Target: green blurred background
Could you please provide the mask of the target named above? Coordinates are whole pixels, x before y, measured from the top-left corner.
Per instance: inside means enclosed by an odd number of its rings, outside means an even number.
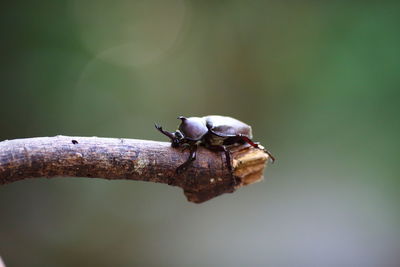
[[[187,203],[180,189],[152,183],[82,179],[38,179],[21,181],[0,188],[0,255],[8,266],[370,266],[397,266],[400,262],[400,210],[399,206],[400,110],[400,5],[392,1],[295,1],[185,1],[181,0],[155,1],[40,1],[3,2],[0,12],[0,140],[57,134],[166,140],[152,126],[157,121],[170,130],[176,129],[178,115],[197,116],[216,114],[233,116],[252,125],[255,138],[272,151],[278,160],[266,169],[265,181],[199,205]]]

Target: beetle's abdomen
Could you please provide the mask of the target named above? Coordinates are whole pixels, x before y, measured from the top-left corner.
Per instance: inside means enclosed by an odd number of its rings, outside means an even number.
[[[252,131],[251,126],[248,125],[236,119],[230,117],[213,115],[214,116],[209,116],[203,117],[206,121],[208,129],[209,129],[216,134],[222,136],[230,136],[243,135],[252,138]]]

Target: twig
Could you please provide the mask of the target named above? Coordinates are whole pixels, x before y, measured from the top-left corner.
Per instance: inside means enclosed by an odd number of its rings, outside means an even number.
[[[232,147],[232,152],[234,175],[230,174],[226,166],[224,154],[210,151],[204,148],[199,148],[197,158],[189,168],[183,174],[176,174],[175,169],[186,160],[189,152],[183,152],[179,149],[171,148],[170,143],[130,139],[83,137],[57,136],[53,137],[45,137],[9,140],[0,142],[0,184],[5,184],[28,178],[46,177],[50,178],[59,176],[68,177],[91,177],[110,179],[121,179],[147,181],[161,183],[181,187],[189,201],[197,203],[203,202],[224,193],[230,193],[242,186],[261,180],[264,167],[268,157],[263,151],[246,146]]]

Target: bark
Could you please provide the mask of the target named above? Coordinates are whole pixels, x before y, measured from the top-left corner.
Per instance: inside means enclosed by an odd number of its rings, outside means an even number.
[[[269,156],[262,151],[248,146],[239,146],[231,147],[232,156],[233,174],[227,169],[224,153],[218,153],[199,147],[196,160],[184,173],[180,174],[175,173],[176,168],[187,159],[189,152],[181,149],[171,148],[170,143],[130,139],[87,137],[56,136],[9,140],[0,142],[0,184],[6,184],[28,178],[53,177],[80,177],[135,180],[161,183],[181,187],[189,201],[197,203],[203,202],[224,193],[230,193],[243,186],[262,180],[264,168]]]

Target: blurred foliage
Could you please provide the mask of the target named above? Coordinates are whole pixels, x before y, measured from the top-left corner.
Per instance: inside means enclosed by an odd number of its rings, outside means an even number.
[[[400,66],[400,5],[393,1],[368,2],[350,1],[160,1],[52,1],[15,1],[2,4],[0,11],[0,72],[1,98],[0,140],[61,134],[166,140],[152,126],[157,121],[168,129],[176,129],[178,115],[199,116],[211,114],[229,115],[252,124],[255,138],[276,154],[277,162],[266,170],[264,182],[200,205],[186,203],[178,189],[156,184],[80,179],[27,180],[0,188],[0,254],[8,266],[219,266],[344,266],[394,266],[400,262],[399,164],[400,144],[399,104]]]

